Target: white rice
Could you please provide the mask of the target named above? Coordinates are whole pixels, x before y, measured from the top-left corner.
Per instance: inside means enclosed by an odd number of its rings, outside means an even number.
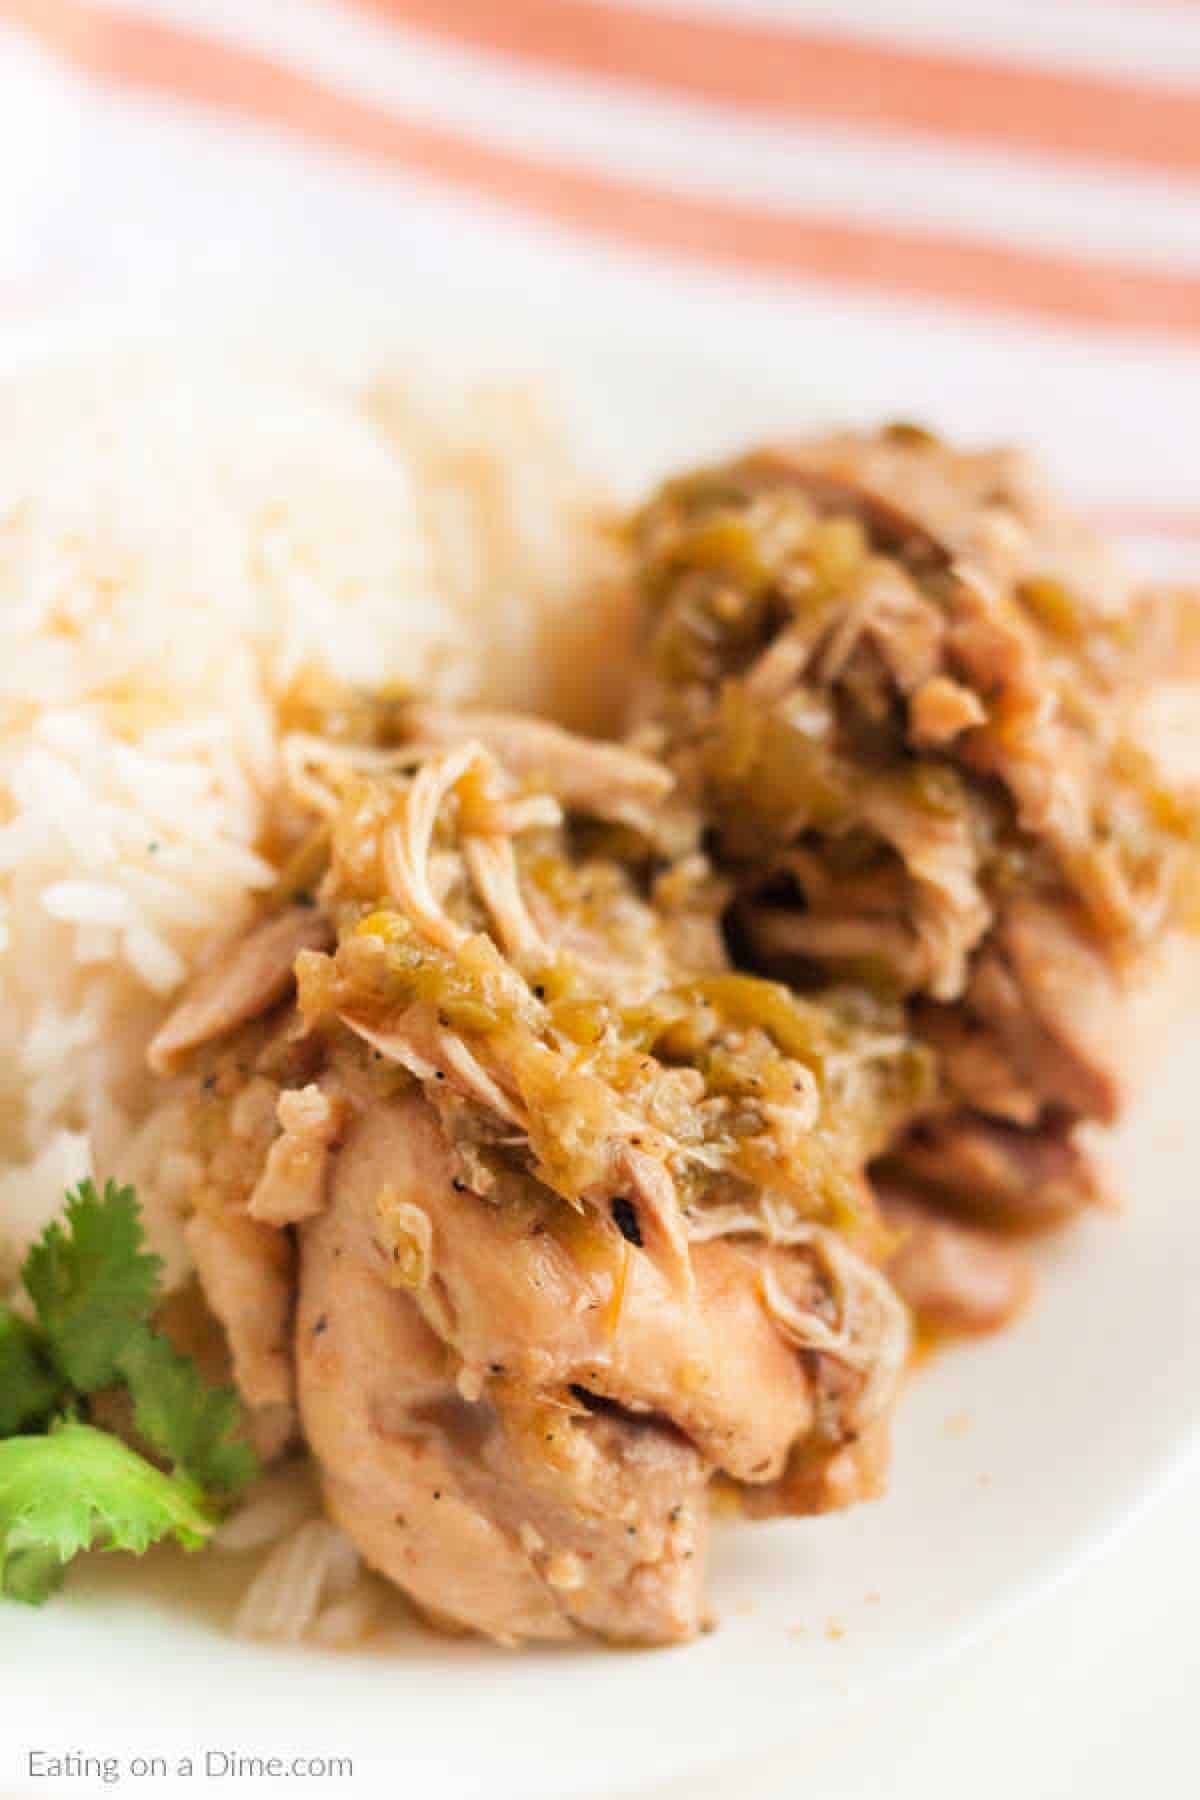
[[[400,681],[499,702],[568,711],[591,663],[578,646],[611,627],[614,590],[592,493],[534,395],[520,388],[431,387],[394,368],[366,378],[200,359],[187,368],[163,352],[11,377],[0,389],[8,427],[0,444],[0,606],[6,625],[0,667],[0,1284],[29,1235],[61,1204],[62,1187],[87,1169],[89,1136],[120,1144],[141,1103],[145,1039],[212,931],[228,927],[273,874],[254,849],[277,762],[276,703],[289,682],[313,664],[353,682]],[[184,1262],[166,1211],[150,1220],[178,1275]],[[574,597],[590,586],[598,597],[582,609]]]
[[[214,1549],[237,1554],[259,1551],[292,1532],[311,1519],[320,1516],[320,1501],[315,1480],[308,1465],[298,1471],[292,1463],[286,1463],[261,1476],[243,1498],[236,1511],[222,1522],[211,1540]]]
[[[298,1643],[310,1637],[331,1647],[360,1640],[371,1627],[373,1587],[349,1538],[324,1518],[311,1518],[275,1543],[245,1591],[233,1625],[237,1635],[279,1643]]]
[[[387,1587],[365,1565],[349,1537],[322,1516],[320,1493],[311,1464],[289,1460],[262,1477],[213,1536],[211,1551],[236,1558],[245,1571],[245,1583],[232,1625],[237,1636],[288,1644],[307,1642],[329,1648],[351,1647],[369,1636],[389,1612]]]

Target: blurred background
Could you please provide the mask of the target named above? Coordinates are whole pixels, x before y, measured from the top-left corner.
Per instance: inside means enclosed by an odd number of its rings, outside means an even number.
[[[477,0],[0,0],[1,302],[10,315],[106,296],[178,306],[203,283],[281,284],[284,297],[330,277],[397,299],[420,283],[520,296],[557,310],[695,314],[726,340],[786,324],[800,360],[834,326],[861,376],[844,410],[877,414],[880,394],[949,425],[1037,437],[1108,523],[1166,553],[1200,539],[1200,476],[1190,442],[1200,384],[1200,10],[1189,0],[972,0]]]
[[[207,294],[265,296],[284,309],[331,283],[388,304],[442,289],[470,302],[517,302],[560,319],[642,320],[666,335],[683,319],[718,348],[761,340],[821,388],[822,344],[837,334],[837,407],[849,418],[912,413],[954,430],[1035,440],[1088,511],[1159,569],[1200,569],[1200,5],[1186,0],[564,0],[0,0],[0,326],[115,304],[167,321]],[[1199,1593],[1194,1476],[1073,1585],[944,1672],[864,1705],[853,1700],[811,1732],[802,1759],[740,1762],[677,1791],[695,1800],[817,1792],[824,1796],[1009,1796],[1018,1781],[1038,1800],[1126,1793],[1139,1781],[1168,1797],[1200,1793],[1191,1715],[1200,1660],[1188,1618]]]

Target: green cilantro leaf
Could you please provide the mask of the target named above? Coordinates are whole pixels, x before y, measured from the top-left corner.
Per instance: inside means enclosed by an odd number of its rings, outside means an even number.
[[[132,1188],[107,1183],[102,1198],[91,1181],[85,1181],[67,1198],[64,1224],[55,1220],[28,1254],[21,1275],[46,1334],[54,1361],[76,1389],[85,1394],[112,1383],[117,1378],[120,1355],[135,1327],[147,1320],[156,1303],[162,1261],[145,1250],[139,1208]]]
[[[28,1605],[39,1605],[62,1587],[66,1568],[53,1550],[42,1547],[30,1547],[16,1550],[3,1564],[3,1575],[0,1579],[0,1594]]]
[[[41,1603],[58,1583],[61,1567],[90,1546],[141,1553],[158,1540],[172,1535],[187,1549],[199,1548],[213,1531],[213,1521],[202,1506],[198,1490],[185,1476],[164,1474],[109,1433],[75,1422],[64,1422],[43,1436],[15,1436],[0,1443],[0,1591],[32,1604]]]
[[[34,1422],[43,1420],[59,1407],[63,1396],[63,1383],[50,1364],[41,1333],[25,1319],[8,1307],[0,1306],[0,1437],[7,1436]]]
[[[257,1472],[256,1458],[249,1444],[237,1437],[242,1411],[234,1389],[208,1387],[191,1359],[176,1352],[168,1339],[141,1326],[131,1336],[121,1354],[119,1367],[133,1400],[135,1421],[139,1433],[154,1449],[182,1469],[208,1491],[231,1494],[247,1484]]]
[[[21,1275],[38,1320],[0,1305],[0,1594],[38,1605],[61,1585],[65,1565],[89,1546],[140,1552],[161,1538],[174,1535],[187,1549],[199,1547],[214,1529],[204,1493],[227,1498],[253,1478],[258,1467],[251,1447],[238,1438],[241,1408],[232,1388],[209,1388],[194,1364],[149,1324],[158,1300],[161,1262],[147,1251],[135,1192],[109,1182],[102,1194],[87,1180],[67,1196],[64,1219],[51,1224],[27,1255]],[[114,1435],[82,1422],[72,1415],[98,1389],[121,1385],[131,1396],[137,1430],[149,1449],[175,1467],[167,1474]],[[58,1414],[48,1433],[28,1435]]]

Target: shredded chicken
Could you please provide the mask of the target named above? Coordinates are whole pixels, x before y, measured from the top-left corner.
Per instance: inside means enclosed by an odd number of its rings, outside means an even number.
[[[218,949],[153,1042],[164,1102],[157,1126],[205,1291],[261,1444],[281,1449],[299,1420],[334,1522],[433,1622],[511,1642],[595,1635],[641,1644],[687,1640],[702,1626],[707,1489],[717,1483],[752,1517],[826,1511],[880,1494],[912,1330],[989,1331],[1014,1316],[1030,1291],[1029,1261],[1011,1238],[1103,1198],[1079,1128],[1119,1112],[1123,1003],[1149,949],[1191,906],[1199,815],[1128,734],[1134,695],[1153,685],[1157,646],[1200,643],[1179,599],[1139,594],[1010,454],[957,455],[908,427],[772,450],[667,485],[634,527],[646,638],[627,745],[592,743],[539,720],[390,700],[360,743],[310,710],[286,744],[274,836],[284,866],[262,917]]]
[[[292,1247],[283,1235],[244,1215],[197,1212],[189,1221],[185,1232],[207,1303],[224,1328],[232,1358],[234,1379],[249,1410],[258,1448],[270,1456],[278,1454],[292,1438],[295,1418],[295,1390],[291,1342],[294,1277]]]
[[[967,1112],[955,1112],[923,1123],[902,1139],[881,1166],[953,1213],[1012,1230],[1037,1230],[1107,1201],[1106,1186],[1094,1162],[1065,1123],[1051,1121],[1029,1130]]]
[[[1078,1121],[1112,1122],[1123,1103],[1122,1030],[1130,988],[1156,942],[1193,912],[1200,816],[1194,797],[1172,786],[1134,735],[1135,707],[1170,673],[1170,655],[1195,668],[1195,597],[1137,590],[1114,557],[1049,495],[1037,472],[1013,452],[960,453],[907,426],[768,449],[668,484],[639,517],[637,536],[647,655],[632,711],[634,741],[654,745],[677,777],[677,793],[712,823],[719,865],[736,886],[737,940],[758,966],[812,993],[845,981],[907,997],[907,1028],[935,1053],[940,1074],[932,1122],[919,1140],[893,1148],[893,1164],[962,1209],[1030,1219],[1089,1203],[1099,1188],[1071,1134]]]
[[[926,1201],[894,1189],[880,1193],[882,1214],[898,1240],[886,1264],[887,1277],[923,1328],[937,1332],[977,1333],[995,1330],[1010,1322],[1028,1299],[1032,1278],[1028,1255],[1012,1238],[944,1218]]]
[[[409,729],[418,740],[438,748],[456,745],[469,737],[488,747],[514,776],[535,781],[569,810],[653,831],[656,810],[671,792],[674,781],[662,764],[622,746],[584,739],[543,721],[506,713],[460,711],[448,712],[429,706],[413,706],[408,716]]]
[[[329,942],[329,921],[309,909],[291,908],[252,929],[231,947],[217,946],[204,970],[156,1034],[148,1050],[151,1067],[160,1074],[169,1073],[186,1053],[266,1011],[292,984],[295,960],[301,949],[321,947]]]
[[[752,1494],[756,1514],[848,1503],[880,1487],[884,1436],[908,1349],[907,1315],[875,1263],[886,1248],[862,1169],[921,1106],[929,1075],[895,1008],[859,995],[815,1004],[728,968],[715,920],[727,896],[692,837],[670,861],[655,831],[607,840],[595,825],[665,800],[671,779],[644,758],[516,720],[450,721],[413,709],[423,746],[357,751],[308,736],[286,756],[290,806],[319,820],[324,872],[308,870],[315,900],[286,967],[221,1009],[186,996],[159,1052],[194,1177],[192,1235],[202,1282],[230,1340],[235,1376],[249,1407],[291,1404],[296,1382],[304,1434],[322,1469],[329,1509],[365,1555],[437,1618],[508,1640],[592,1632],[652,1643],[693,1635],[702,1615],[704,1488],[715,1475]],[[226,970],[258,968],[271,919],[227,953]],[[553,794],[529,786],[533,767],[555,780]]]

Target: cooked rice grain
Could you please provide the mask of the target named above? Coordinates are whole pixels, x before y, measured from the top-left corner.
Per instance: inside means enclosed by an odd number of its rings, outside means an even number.
[[[323,1519],[309,1519],[276,1544],[249,1585],[235,1619],[237,1635],[277,1643],[298,1643],[312,1636],[325,1643],[345,1643],[369,1630],[372,1613],[360,1558],[346,1534]]]

